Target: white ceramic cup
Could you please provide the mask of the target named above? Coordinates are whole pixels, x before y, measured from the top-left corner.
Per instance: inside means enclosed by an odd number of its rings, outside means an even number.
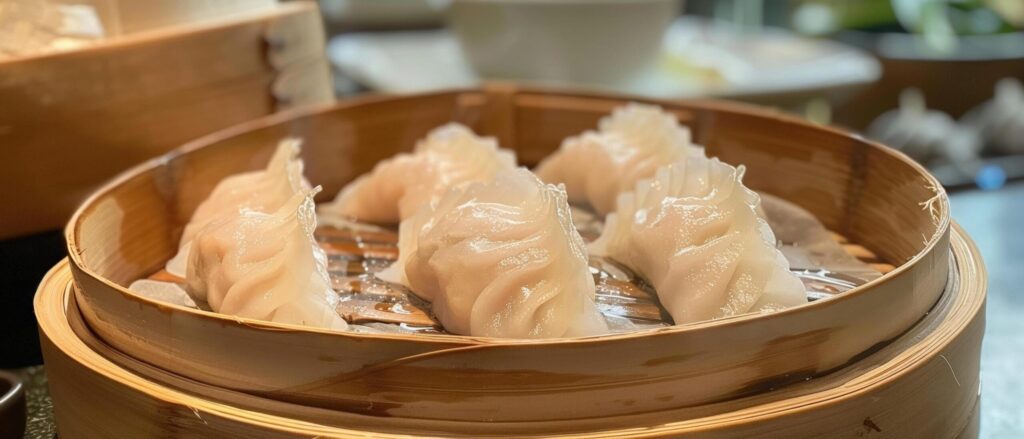
[[[649,69],[658,58],[666,28],[679,13],[681,0],[454,0],[449,11],[449,22],[469,62],[480,76],[487,79],[506,79],[558,83],[614,86],[625,83],[639,73]]]

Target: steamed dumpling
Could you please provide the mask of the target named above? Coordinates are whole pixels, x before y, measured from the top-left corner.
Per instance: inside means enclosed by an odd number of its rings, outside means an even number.
[[[360,177],[345,187],[332,202],[319,208],[321,215],[326,218],[353,218],[363,221],[381,224],[394,224],[414,214],[421,207],[435,201],[449,189],[473,182],[489,182],[498,171],[516,168],[516,159],[513,151],[499,148],[495,139],[488,137],[478,137],[469,129],[457,123],[451,123],[435,129],[416,145],[414,152],[410,154],[400,154],[375,166],[372,172]]]
[[[501,171],[491,183],[477,183],[450,191],[433,206],[428,206],[401,224],[400,243],[401,258],[395,267],[404,272],[409,288],[422,298],[433,303],[433,311],[447,331],[464,335],[521,338],[571,337],[607,333],[607,325],[594,303],[595,288],[582,239],[573,226],[565,194],[561,188],[543,183],[525,168]]]
[[[310,190],[310,185],[303,177],[303,163],[299,157],[301,140],[289,138],[281,141],[265,169],[233,175],[222,180],[207,198],[198,206],[184,230],[180,242],[178,254],[168,262],[166,268],[169,273],[184,278],[192,239],[197,232],[218,218],[235,216],[244,209],[262,212],[275,212],[296,194]]]
[[[657,168],[693,156],[704,156],[703,148],[692,144],[689,131],[673,115],[656,106],[633,103],[617,109],[609,116],[601,119],[598,132],[591,131],[566,139],[558,150],[541,162],[536,171],[538,176],[546,182],[565,184],[569,199],[572,203],[589,204],[599,215],[604,215],[614,209],[618,194],[632,189],[637,181],[653,176]]]
[[[633,191],[620,196],[614,213],[609,215],[602,235],[590,247],[591,253],[607,256],[628,266],[652,283],[660,300],[677,324],[706,320],[751,312],[776,310],[805,303],[806,299],[803,284],[789,269],[788,263],[775,246],[776,240],[769,226],[757,213],[760,197],[742,184],[743,167],[738,169],[714,159],[695,157],[658,170],[654,178],[640,181]]]
[[[315,208],[312,197],[318,189],[295,194],[273,214],[244,209],[240,212],[215,220],[195,233],[186,276],[187,291],[194,300],[207,302],[212,310],[219,313],[261,320],[334,329],[345,329],[347,324],[336,311],[338,297],[332,289],[326,268],[326,256],[312,237],[316,226]]]

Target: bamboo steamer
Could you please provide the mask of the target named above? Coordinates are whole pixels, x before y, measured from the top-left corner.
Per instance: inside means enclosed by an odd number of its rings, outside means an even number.
[[[583,131],[627,98],[494,86],[478,90],[462,90],[403,97],[371,97],[322,108],[272,116],[211,135],[127,172],[89,198],[67,226],[69,262],[83,319],[99,340],[130,357],[197,382],[278,401],[367,417],[390,417],[425,423],[560,423],[636,417],[749,396],[837,370],[882,347],[917,323],[938,301],[949,276],[949,222],[947,197],[934,179],[905,156],[860,138],[764,110],[715,102],[658,102],[694,129],[696,140],[725,161],[748,165],[747,182],[756,189],[794,201],[817,215],[827,226],[874,251],[898,268],[877,280],[836,297],[768,315],[751,315],[627,334],[576,339],[526,341],[443,335],[386,335],[342,333],[242,319],[154,302],[131,293],[123,286],[160,268],[176,249],[180,230],[195,207],[223,176],[263,166],[277,141],[286,134],[305,137],[304,156],[310,181],[325,186],[327,197],[378,161],[410,146],[430,129],[452,119],[499,138],[503,146],[515,148],[522,161],[531,165],[552,151],[564,137]]]
[[[324,55],[323,26],[315,2],[294,2],[197,23],[176,23],[172,26],[141,32],[140,27],[167,24],[170,19],[182,20],[187,9],[195,13],[198,2],[162,2],[163,16],[149,15],[154,2],[99,2],[101,16],[133,33],[102,40],[72,51],[39,54],[0,59],[0,195],[8,210],[19,214],[0,216],[0,239],[60,228],[80,202],[106,180],[129,167],[163,153],[191,139],[292,106],[333,101],[329,71]],[[226,5],[203,2],[203,11],[226,9]],[[138,6],[144,3],[150,8],[143,12]]]
[[[360,415],[286,403],[206,385],[154,367],[114,349],[90,331],[79,310],[67,261],[54,268],[40,286],[35,301],[59,433],[71,437],[271,437],[406,437],[414,434],[486,436],[636,437],[685,435],[698,438],[779,437],[973,438],[977,436],[978,420],[980,350],[983,333],[986,275],[976,248],[958,227],[951,236],[953,269],[942,297],[929,314],[891,344],[825,376],[755,395],[711,404],[624,417],[521,423],[483,422],[476,423],[434,422],[403,418]]]

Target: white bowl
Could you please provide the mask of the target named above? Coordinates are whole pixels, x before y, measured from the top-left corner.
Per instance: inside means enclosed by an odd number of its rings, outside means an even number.
[[[646,70],[657,60],[666,28],[679,12],[681,2],[677,0],[455,0],[450,9],[450,24],[468,60],[481,77],[493,78],[612,86],[628,82],[633,76]]]

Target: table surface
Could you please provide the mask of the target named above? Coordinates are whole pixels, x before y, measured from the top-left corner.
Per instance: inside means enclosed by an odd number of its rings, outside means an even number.
[[[27,418],[25,434],[25,439],[50,439],[56,437],[56,427],[53,417],[52,401],[49,396],[44,366],[34,366],[23,369],[19,372],[25,382]]]
[[[953,218],[962,225],[981,250],[989,275],[989,285],[986,321],[986,331],[982,353],[982,367],[981,438],[1001,438],[1024,437],[1024,375],[1019,370],[1024,359],[1024,291],[1017,291],[1013,286],[1024,286],[1024,234],[1018,230],[1024,223],[1024,182],[1009,185],[998,191],[985,192],[976,190],[953,193],[950,198]],[[54,430],[48,396],[45,389],[45,377],[40,367],[25,370],[31,376],[29,388],[30,420],[26,437],[33,439],[52,438]]]
[[[1024,288],[1019,291],[1014,287],[1024,287],[1024,234],[1020,230],[1024,223],[1024,183],[1014,183],[995,192],[969,191],[951,194],[952,215],[979,247],[989,274],[989,285],[986,312],[986,329],[982,352],[981,438],[1003,438],[1024,437],[1024,375],[1021,370],[1024,362]]]

